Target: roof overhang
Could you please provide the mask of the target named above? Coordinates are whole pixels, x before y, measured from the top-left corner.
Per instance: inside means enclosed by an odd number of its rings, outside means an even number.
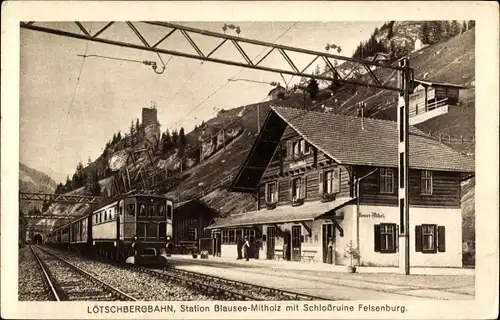
[[[247,193],[254,193],[276,150],[280,143],[281,138],[287,126],[286,122],[274,112],[269,112],[259,133],[256,140],[253,144],[251,149],[245,160],[239,170],[228,191]]]
[[[290,205],[284,206],[279,206],[271,210],[265,209],[247,212],[219,219],[204,229],[208,230],[231,228],[251,227],[260,225],[269,224],[312,221],[319,219],[331,217],[335,215],[335,211],[351,203],[356,198],[346,197],[342,197],[330,202],[316,202],[306,203],[300,206],[294,207]]]

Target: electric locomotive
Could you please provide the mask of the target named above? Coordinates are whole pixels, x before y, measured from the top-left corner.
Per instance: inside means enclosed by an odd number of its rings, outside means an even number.
[[[173,200],[162,196],[147,194],[134,194],[132,195],[125,195],[114,201],[98,208],[89,215],[77,219],[52,231],[48,236],[49,242],[63,248],[68,245],[69,249],[87,254],[107,257],[113,260],[136,264],[163,264],[174,247],[172,236],[173,206]]]

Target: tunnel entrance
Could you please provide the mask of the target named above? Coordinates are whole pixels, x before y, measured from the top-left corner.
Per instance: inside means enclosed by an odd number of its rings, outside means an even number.
[[[43,239],[42,235],[38,234],[36,234],[33,239],[33,242],[36,244],[41,244],[43,243]]]

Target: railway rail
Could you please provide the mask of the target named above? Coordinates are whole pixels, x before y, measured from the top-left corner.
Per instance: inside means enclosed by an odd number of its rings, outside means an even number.
[[[201,273],[179,269],[173,267],[169,267],[161,269],[155,269],[133,266],[133,268],[137,268],[144,272],[160,277],[165,277],[181,284],[192,286],[203,291],[233,300],[261,301],[270,300],[280,301],[301,300],[327,300],[325,298],[294,292],[275,288],[262,286],[240,281],[231,280],[220,277],[208,275]]]
[[[137,299],[104,282],[82,269],[51,252],[39,247],[29,246],[39,264],[47,284],[50,288],[52,298],[56,301],[128,301],[136,301]]]
[[[146,267],[120,263],[108,260],[102,261],[102,258],[95,258],[91,260],[98,260],[118,268],[131,271],[138,274],[142,273],[156,278],[160,280],[164,283],[174,284],[180,287],[188,288],[214,300],[237,301],[264,301],[268,300],[279,301],[305,300],[309,301],[314,300],[328,300],[321,297],[310,295],[269,287],[252,284],[247,282],[232,280],[196,272],[184,270],[169,266],[162,268]]]

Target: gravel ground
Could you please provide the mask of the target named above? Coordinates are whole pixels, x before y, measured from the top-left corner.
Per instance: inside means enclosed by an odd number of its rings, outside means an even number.
[[[46,265],[47,272],[50,272],[57,283],[54,283],[54,286],[59,285],[67,296],[67,300],[72,301],[110,301],[117,300],[112,294],[112,293],[105,289],[100,287],[65,263],[49,254],[37,249],[37,254],[39,257]],[[61,300],[66,300],[65,298],[60,296]]]
[[[48,301],[53,300],[49,289],[44,280],[44,276],[36,260],[29,247],[27,246],[19,250],[18,271],[19,269],[18,278],[18,297],[19,301]]]
[[[211,281],[210,282],[211,285],[215,285],[220,288],[230,290],[234,292],[241,293],[253,297],[257,300],[277,301],[292,300],[296,300],[291,297],[284,295],[279,295],[267,291],[260,291],[259,289],[247,284],[242,284],[227,282],[221,279],[211,278],[205,275],[200,274],[197,280],[203,282],[203,278],[209,278],[205,282]],[[170,275],[187,279],[196,279],[195,276],[197,275],[191,275],[190,273],[179,270],[158,270],[159,272]]]
[[[200,300],[204,301],[217,299],[214,297],[208,296],[177,284],[167,282],[163,279],[138,271],[125,268],[121,268],[108,263],[91,260],[65,252],[57,251],[56,254],[61,257],[90,273],[102,281],[134,297],[139,300],[152,301],[185,301]],[[55,252],[52,248],[48,250]]]

